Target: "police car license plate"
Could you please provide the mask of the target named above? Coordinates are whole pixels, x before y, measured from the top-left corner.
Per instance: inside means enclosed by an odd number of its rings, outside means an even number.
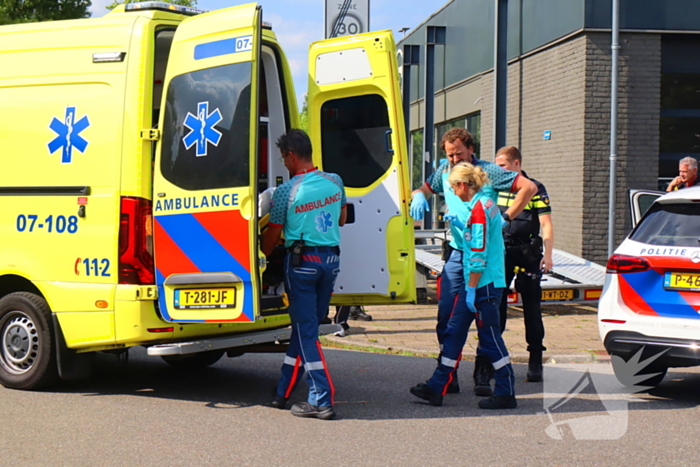
[[[666,272],[664,278],[664,288],[672,290],[700,291],[700,274],[694,273]]]
[[[236,290],[233,288],[211,288],[207,289],[176,289],[174,296],[174,305],[176,309],[217,309],[234,308],[236,300]]]
[[[574,289],[562,289],[560,290],[542,290],[542,301],[551,301],[558,300],[556,301],[565,300],[572,300],[574,297]]]

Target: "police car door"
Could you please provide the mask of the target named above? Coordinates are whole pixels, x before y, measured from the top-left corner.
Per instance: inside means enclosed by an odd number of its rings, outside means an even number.
[[[630,209],[632,221],[632,227],[635,227],[646,212],[656,199],[665,194],[665,192],[653,190],[632,189],[629,194],[630,198]]]
[[[257,218],[255,194],[257,123],[257,85],[261,11],[254,3],[203,14],[183,21],[176,30],[168,61],[160,122],[162,137],[156,153],[154,172],[154,248],[160,312],[165,320],[176,322],[254,322],[258,313],[259,295],[257,281]]]
[[[407,149],[398,78],[395,44],[390,30],[316,42],[310,46],[308,105],[309,127],[313,144],[315,164],[322,170],[340,175],[345,185],[348,205],[348,222],[341,229],[341,271],[336,282],[332,304],[374,304],[415,302],[415,260],[413,224],[408,211],[409,189]]]

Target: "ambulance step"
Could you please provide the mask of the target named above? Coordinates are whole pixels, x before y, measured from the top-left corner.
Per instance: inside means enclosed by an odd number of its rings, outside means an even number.
[[[232,336],[213,337],[208,339],[186,342],[155,345],[147,348],[147,354],[150,356],[159,356],[182,355],[192,354],[214,350],[227,349],[237,347],[278,342],[285,342],[290,340],[292,330],[291,327],[286,328],[247,334]],[[337,324],[324,324],[319,326],[319,335],[331,334],[341,330],[341,326]]]

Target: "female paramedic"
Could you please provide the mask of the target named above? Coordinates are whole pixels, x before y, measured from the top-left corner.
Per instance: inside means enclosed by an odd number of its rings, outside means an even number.
[[[483,354],[488,358],[494,369],[495,389],[492,396],[479,402],[479,407],[483,409],[517,408],[514,384],[514,374],[507,349],[500,333],[499,308],[502,290],[505,286],[504,261],[504,246],[502,234],[502,217],[496,204],[483,190],[489,181],[487,174],[479,167],[464,162],[456,165],[451,171],[448,178],[451,189],[465,204],[465,214],[449,214],[445,216],[462,234],[464,240],[463,261],[466,288],[462,290],[455,304],[464,298],[467,304],[467,311],[462,307],[454,306],[448,322],[443,348],[438,366],[429,380],[410,389],[413,395],[428,401],[431,405],[440,406],[458,367],[470,324],[476,319],[479,342]]]

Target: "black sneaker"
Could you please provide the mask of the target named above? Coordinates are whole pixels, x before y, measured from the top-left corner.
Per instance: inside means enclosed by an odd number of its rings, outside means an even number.
[[[443,402],[443,396],[439,394],[434,391],[424,383],[420,383],[410,389],[411,394],[427,401],[434,406],[441,406]]]
[[[319,418],[317,419],[328,420],[335,418],[336,416],[332,406],[315,406],[307,402],[301,402],[303,403],[294,404],[291,409],[292,415],[300,417]]]
[[[349,319],[356,320],[368,321],[372,321],[372,316],[365,313],[362,307],[356,306],[352,306],[349,315]]]
[[[285,409],[288,401],[288,398],[281,396],[275,394],[273,399],[270,404],[272,407],[280,409]]]
[[[479,401],[479,407],[483,409],[510,409],[517,408],[517,402],[515,396],[511,396],[493,395],[487,399]]]

